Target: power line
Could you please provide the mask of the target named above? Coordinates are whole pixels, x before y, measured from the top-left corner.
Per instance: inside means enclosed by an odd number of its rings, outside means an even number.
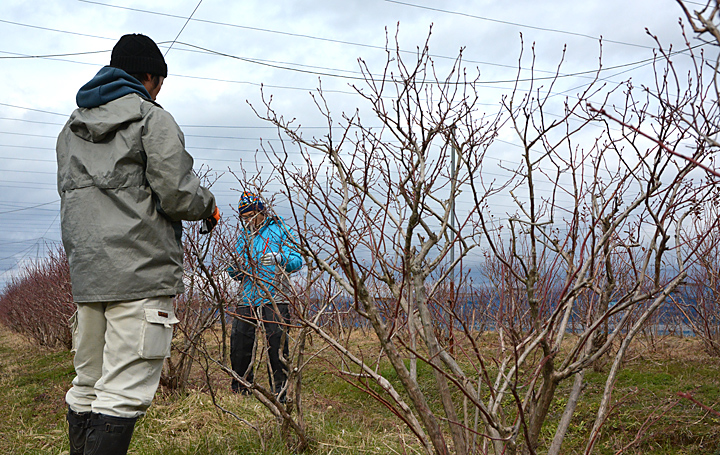
[[[549,76],[507,79],[503,80],[480,80],[476,82],[451,82],[443,81],[439,82],[429,81],[425,81],[426,83],[444,85],[474,85],[478,87],[489,84],[510,84],[518,82],[527,82],[562,79],[570,77],[577,77],[586,76],[612,70],[654,61],[655,57],[608,67],[569,73],[554,74]],[[187,43],[179,43],[193,48],[200,49],[213,54],[246,62],[283,70],[309,74],[317,76],[322,76],[359,81],[363,81],[368,80],[364,77],[360,76],[351,76],[293,68],[262,62],[255,60],[205,48]],[[403,81],[395,79],[374,79],[378,82],[398,83]],[[676,52],[671,55],[683,52],[685,50]],[[80,1],[88,1],[86,0],[77,0]]]
[[[13,135],[31,137],[49,138],[56,139],[57,137],[58,136],[46,135],[42,135],[30,133],[9,132],[7,131],[0,131],[0,134]]]
[[[21,23],[5,20],[0,19],[0,23],[5,23],[14,25],[19,26],[26,27],[48,31],[79,36],[86,37],[101,39],[106,40],[115,40],[115,38],[106,37],[75,32],[68,31],[57,29],[39,26],[32,25]]]
[[[56,173],[54,172],[41,171],[33,170],[32,171],[28,170],[22,170],[6,169],[2,171],[4,172],[11,173],[24,173],[39,174],[52,175],[56,175]],[[0,214],[2,213],[1,211]]]
[[[112,49],[104,49],[106,50],[75,52],[52,54],[32,55],[6,51],[0,51],[0,53],[11,54],[7,57],[0,56],[0,59],[34,59],[39,58],[55,60],[81,64],[90,64],[86,62],[80,62],[55,58],[57,57],[77,56],[84,55],[104,53],[110,53]],[[314,65],[303,64],[294,62],[284,62],[258,58],[251,58],[252,61],[291,65],[302,67],[313,68],[355,74],[362,74],[362,72],[355,70],[348,70],[340,68],[331,68]],[[184,52],[192,52],[202,54],[213,54],[197,49],[179,49]],[[32,28],[36,28],[36,26],[13,22],[13,24]],[[506,66],[487,62],[482,62],[487,65]],[[74,34],[74,32],[58,30],[58,32]],[[162,47],[165,43],[161,42],[157,46]],[[510,66],[507,67],[516,68]]]
[[[198,125],[192,124],[190,125],[180,124],[180,128],[191,128],[224,129],[269,129],[276,130],[277,126],[267,126],[263,125],[257,126],[229,125]],[[37,124],[59,126],[64,126],[65,123],[41,121],[30,120],[26,119],[11,117],[0,117],[0,120],[16,121]],[[327,129],[329,126],[303,126],[302,129]],[[341,126],[334,126],[333,129],[343,128]]]
[[[381,46],[359,43],[309,35],[261,28],[228,23],[224,22],[194,18],[193,21],[204,23],[248,30],[257,31],[288,36],[296,38],[303,38],[321,41],[373,49],[386,51],[385,47]],[[81,2],[105,7],[131,11],[179,19],[189,19],[183,16],[173,14],[116,5],[108,4],[96,1],[86,0],[77,0]],[[455,57],[437,56],[435,57],[455,60]],[[473,62],[476,63],[485,63],[483,62]]]
[[[197,136],[195,137],[211,138],[214,136]],[[59,55],[66,56],[71,54],[55,54],[57,56]],[[296,89],[298,88],[290,87],[284,87],[280,86],[280,88],[289,88]],[[188,24],[191,18],[188,18],[188,19],[185,24],[186,25]],[[231,161],[236,162],[239,160],[222,160],[225,161]],[[384,49],[384,48],[377,46],[378,49]],[[61,115],[66,116],[66,114],[58,114],[56,115]],[[72,54],[75,55],[82,55],[82,53],[78,54]],[[168,48],[168,53],[170,49],[171,48]],[[266,127],[269,128],[275,128],[273,127]],[[49,161],[55,161],[53,160],[46,160]],[[185,27],[186,26],[183,26],[183,30]],[[180,32],[178,35],[179,38],[180,34]],[[104,38],[107,39],[112,39],[110,38]],[[203,159],[201,158],[195,158],[198,159]],[[36,27],[39,28],[43,28],[41,27]],[[172,44],[169,46],[172,47]],[[504,66],[502,65],[497,65],[500,66]],[[79,34],[77,35],[81,35],[83,34]],[[338,70],[336,71],[340,71],[342,70]],[[207,150],[211,150],[213,149],[209,149]],[[177,36],[176,39],[177,41]],[[103,51],[106,52],[108,51]],[[28,56],[31,57],[33,56]],[[509,67],[511,66],[506,66]],[[514,68],[516,67],[511,67]],[[303,127],[306,128],[308,127]],[[108,6],[110,6],[109,4]],[[445,58],[447,58],[446,56]],[[259,60],[258,58],[257,60]],[[305,90],[304,88],[303,90]],[[219,136],[218,138],[220,138]],[[237,139],[239,139],[238,137]],[[50,150],[52,150],[51,148]],[[229,148],[228,150],[230,150]],[[198,5],[199,7],[199,4]],[[197,10],[197,7],[196,8]],[[193,13],[194,15],[194,12]],[[191,16],[192,18],[192,15]],[[181,31],[182,33],[182,30]],[[54,221],[53,222],[54,224]],[[52,225],[51,226],[52,228]]]
[[[288,35],[293,36],[300,36],[310,38],[374,48],[383,49],[383,47],[342,41],[305,35],[295,34],[273,30],[242,26],[234,24],[198,19],[176,15],[107,4],[99,2],[86,0],[78,0],[83,2],[108,7],[117,8],[169,17],[186,19],[186,24],[191,20],[213,24],[227,26],[244,28]],[[646,59],[646,60],[595,70],[549,76],[544,78],[540,77],[519,80],[515,79],[492,81],[480,81],[484,84],[490,84],[511,83],[521,81],[551,79],[557,77],[591,77],[588,75],[602,71],[606,71],[648,62],[653,59]],[[264,64],[279,69],[304,72],[309,74],[358,80],[363,80],[362,77],[345,76],[331,73],[312,71],[306,71],[274,64],[260,59],[250,59],[205,49],[206,52],[239,59],[256,64]],[[446,10],[421,6],[394,0],[386,0],[392,3],[396,3],[408,6],[435,10],[447,13],[465,15],[480,19],[498,21],[494,19]],[[11,24],[36,28],[53,31],[107,39],[111,38],[95,36],[44,27],[35,26],[8,21],[3,21]],[[303,88],[283,86],[272,86],[273,88],[294,89],[308,90]],[[575,34],[577,33],[556,29],[548,29],[546,30],[564,33]],[[49,58],[53,56],[62,55],[79,55],[87,53],[77,53],[73,54],[54,54],[45,57]],[[506,22],[513,25],[525,27],[534,27],[523,24]],[[203,48],[186,43],[181,43],[187,46],[202,49]],[[240,81],[229,81],[225,80],[224,82],[249,83],[255,85],[261,85]],[[23,56],[26,58],[45,58],[42,56]],[[647,47],[629,43],[617,42],[634,46]],[[474,62],[479,63],[494,65],[497,64],[486,62]],[[581,36],[593,38],[589,35],[578,34]],[[504,65],[498,65],[514,68],[516,66]],[[88,53],[107,52],[105,51],[94,51]],[[349,93],[356,94],[353,92],[345,92],[337,91],[340,93]],[[344,71],[346,70],[331,69],[334,71]],[[443,56],[437,56],[435,57],[450,58]],[[466,60],[466,62],[473,62],[472,60]],[[181,75],[181,77],[194,77]],[[291,65],[294,63],[283,63]],[[207,78],[211,80],[220,80],[218,79],[213,79]]]
[[[269,139],[265,139],[261,137],[245,137],[227,136],[205,135],[197,135],[187,134],[186,137],[195,137],[203,139],[220,139],[235,140],[264,141],[270,144],[284,140],[281,138]],[[207,147],[186,145],[187,150],[203,150],[219,152],[249,153],[253,154],[262,153],[264,152],[258,149],[245,149],[217,147]],[[220,162],[226,162],[237,163],[243,160],[242,158],[224,159],[196,156],[194,156],[195,161]],[[0,147],[21,148],[25,149],[46,150],[54,150],[54,148],[48,147],[39,147],[4,144],[0,144]],[[56,136],[30,134],[26,133],[4,132],[0,132],[0,134],[7,134],[48,138],[54,139]],[[0,159],[26,161],[34,161],[55,162],[55,160],[49,160],[9,157],[4,157],[0,156]],[[259,164],[272,164],[268,161],[263,161]],[[196,127],[202,127],[199,125],[192,125]],[[325,127],[312,127],[315,128],[327,128]],[[33,171],[23,171],[26,172],[35,172]],[[276,127],[268,127],[274,129]]]
[[[35,242],[35,243],[31,245],[26,248],[21,250],[18,252],[2,258],[0,258],[0,261],[9,260],[7,259],[12,259],[17,255],[27,251],[37,246],[38,242]],[[26,257],[26,255],[24,255],[21,259],[16,261],[16,264]],[[6,272],[0,273],[0,277],[1,276],[8,271],[4,271]]]
[[[262,32],[294,37],[295,38],[303,38],[333,43],[386,51],[386,47],[382,46],[354,42],[316,36],[248,26],[241,25],[224,22],[194,18],[190,20],[202,23]],[[179,15],[116,5],[109,4],[91,0],[77,0],[81,2],[105,7],[131,11],[160,16],[184,20],[189,18]],[[508,65],[482,61],[472,60],[463,60],[468,63],[481,64],[513,69],[517,69],[516,65]],[[451,60],[456,60],[456,56],[452,57],[434,54],[430,54],[431,58],[437,58]],[[398,49],[399,52],[407,54],[416,55],[417,51],[406,51]],[[553,74],[556,71],[546,70],[535,70],[535,71]],[[648,46],[634,45],[640,47],[646,47]],[[625,44],[632,45],[627,43],[622,43]]]
[[[592,78],[590,74],[628,67],[634,67],[607,77],[597,79],[614,83],[610,78],[639,68],[653,62],[656,58],[649,58],[643,60],[602,68],[573,73],[564,73],[553,76],[489,81],[452,83],[457,85],[466,84],[474,84],[478,87],[505,90],[511,90],[507,88],[500,88],[485,84],[496,84],[537,81],[563,78],[568,77],[585,77]],[[269,88],[293,90],[312,91],[316,89],[311,88],[286,86],[215,78],[174,74],[176,77],[219,82],[243,84]],[[339,78],[362,80],[362,78],[307,71],[267,64],[276,68],[303,72],[316,75],[328,75]],[[207,53],[215,53],[222,56],[244,60],[250,63],[263,64],[268,61],[233,56],[229,54],[208,50]],[[4,103],[0,104],[6,106],[63,116],[68,115],[12,105]],[[331,93],[357,95],[357,92],[353,92],[338,90],[324,89],[323,93]],[[86,65],[101,66],[87,63],[68,60],[63,60],[47,57],[52,60],[57,60]],[[687,48],[667,54],[671,56],[687,52]],[[587,85],[583,84],[575,88],[564,91],[553,95],[563,94]],[[693,49],[706,45],[709,43],[702,43],[690,48]],[[43,56],[34,56],[34,58],[47,58]],[[479,103],[483,105],[493,105],[495,104]],[[193,46],[186,43],[180,43],[189,46]]]
[[[362,72],[357,70],[350,70],[339,68],[335,68],[327,67],[316,65],[311,65],[293,62],[287,62],[265,59],[254,57],[245,57],[254,61],[271,63],[289,65],[300,67],[312,68],[324,70],[329,70],[339,72],[349,73],[354,74],[362,74]],[[199,49],[189,49],[181,48],[177,50],[185,52],[195,53],[209,55],[213,54]],[[162,46],[165,44],[162,42],[157,45]],[[180,42],[177,44],[185,44]]]
[[[164,55],[167,56],[167,55],[190,21],[201,4],[203,0],[200,0],[199,2],[191,14],[187,19],[180,31],[179,31],[177,35],[166,51]]]
[[[60,240],[50,239],[42,237],[35,237],[37,238],[32,238],[23,240],[7,242],[0,242],[0,246],[3,245],[21,244],[24,243],[33,242],[33,247],[38,241],[43,240],[54,242],[60,242]]]
[[[353,80],[362,81],[367,80],[362,76],[352,76],[323,72],[306,70],[298,68],[293,68],[289,67],[248,58],[213,50],[192,44],[180,42],[178,43],[192,48],[201,50],[207,53],[255,64],[272,68],[314,75]],[[81,2],[86,0],[77,0]]]
[[[0,215],[22,211],[26,210],[30,210],[36,208],[52,204],[54,204],[60,201],[59,199],[53,201],[39,204],[34,206],[6,211],[0,212]]]
[[[221,82],[238,84],[251,85],[251,86],[277,89],[296,90],[307,92],[316,90],[316,88],[300,87],[296,87],[263,83],[250,82],[207,77],[173,74],[174,77],[186,78],[214,82]],[[346,94],[351,95],[357,95],[356,92],[337,90],[329,90],[323,89],[324,93]]]
[[[31,184],[36,185],[35,189],[37,189],[37,186],[46,186],[52,188],[57,188],[57,184],[55,183],[41,182],[37,182],[29,180],[12,180],[4,179],[0,185],[1,186],[10,187],[13,185],[7,185],[16,183],[21,184]]]
[[[49,147],[38,147],[17,145],[1,144],[0,143],[0,147],[17,148],[25,149],[42,150],[48,150],[53,151],[56,149]],[[56,162],[56,160],[49,160],[29,158],[2,157],[0,159],[8,159],[24,161],[30,161],[51,162]]]
[[[55,54],[33,55],[16,53],[4,51],[0,51],[7,54],[13,55],[8,57],[6,56],[0,57],[0,59],[35,59],[39,58],[48,59],[54,59],[58,57],[75,56],[97,54],[110,52],[107,50],[101,50],[99,51],[91,51],[79,52],[65,53]],[[83,63],[81,62],[75,62],[78,63]]]
[[[47,125],[63,126],[65,124],[63,123],[51,122],[41,121],[37,121],[25,119],[9,117],[0,117],[0,120],[18,121],[22,122]]]
[[[271,68],[329,77],[362,81],[366,79],[362,76],[350,76],[320,71],[312,71],[289,67],[283,65],[296,65],[292,63],[242,57],[209,49],[187,43],[179,42],[177,43],[211,54],[235,59],[249,63],[271,67]],[[552,71],[534,70],[553,74],[549,76],[518,79],[479,81],[477,86],[483,87],[479,84],[500,84],[546,80],[570,77],[589,77],[602,71],[607,71],[649,62],[655,60],[653,58],[609,67],[570,73],[563,73],[557,74]],[[15,54],[15,57],[0,57],[1,58],[43,58],[54,59],[58,56],[83,55],[110,51],[90,51],[82,52],[58,54],[38,55]],[[77,0],[87,3],[91,3],[105,6],[168,16],[178,18],[182,16],[104,4],[87,0]],[[193,76],[175,75],[181,77],[225,82],[242,83],[259,86],[265,85],[246,81],[236,81],[213,78],[205,78]],[[310,90],[305,88],[266,85],[274,88]],[[325,68],[333,71],[350,72],[356,74],[362,74],[358,72],[332,68]],[[489,62],[475,62],[471,60],[464,60],[468,63],[480,63],[490,65],[497,65]],[[333,91],[327,91],[339,93],[356,94],[355,92]],[[462,85],[471,84],[468,82],[449,83],[452,84]],[[506,65],[499,65],[516,69],[518,67]],[[682,50],[672,53],[672,55],[686,51]],[[235,26],[231,24],[218,23],[224,25]],[[444,56],[435,56],[433,57],[449,58]],[[84,62],[72,62],[75,63],[88,64]],[[387,82],[398,82],[392,79]],[[25,24],[13,23],[20,26]]]
[[[384,0],[387,2],[415,8],[422,9],[454,15],[462,16],[471,18],[523,28],[562,34],[586,38],[597,41],[601,38],[590,35],[558,29],[541,27],[502,20],[460,12],[425,6],[415,4],[396,0]],[[605,42],[648,49],[653,49],[653,47],[649,46],[602,38],[603,43]]]
[[[56,115],[64,117],[68,117],[68,114],[63,114],[50,111],[42,110],[31,108],[20,106],[4,103],[0,102],[0,105],[15,108],[26,110],[43,113],[47,114]]]
[[[175,77],[209,81],[231,83],[278,89],[309,91],[315,90],[317,88],[287,86],[270,84],[257,82],[243,81],[216,78],[176,74],[171,74]],[[4,51],[0,51],[0,53],[12,54],[14,57],[4,57],[0,56],[0,60],[13,58],[44,59],[67,62],[70,63],[100,67],[104,66],[103,65],[64,59],[53,57],[57,54],[39,55],[30,55]],[[310,68],[327,69],[335,71],[348,73],[361,74],[360,72],[348,70],[331,68],[309,65],[305,65],[289,62],[278,62],[287,65],[292,65]],[[272,65],[276,61],[260,59],[247,59],[248,63]],[[357,95],[357,92],[329,89],[325,89],[324,92],[329,93]],[[80,55],[103,52],[111,52],[107,51],[80,52],[60,54],[65,56]],[[198,50],[188,49],[181,49],[182,51],[191,52],[200,52],[208,54],[214,54],[211,52],[203,52]],[[310,74],[325,74],[319,72],[315,73],[305,71]],[[278,64],[277,68],[281,69],[286,68]],[[335,77],[341,77],[339,74]],[[56,114],[59,115],[67,115],[65,114]]]
[[[48,232],[52,228],[60,214],[59,210],[55,217],[51,223],[42,235],[37,242],[26,249],[19,252],[13,255],[4,258],[0,258],[0,260],[5,260],[10,259],[14,257],[18,254],[25,252],[25,253],[20,259],[16,261],[16,264],[26,258],[29,251],[33,248],[39,245],[40,239],[44,239]],[[0,277],[1,277],[9,272],[13,268],[9,268],[0,273]]]
[[[521,166],[523,163],[516,162],[511,159],[501,158],[487,155],[486,160],[496,161],[500,163],[504,162],[509,166]],[[32,184],[36,186],[31,188],[35,188],[39,185],[50,186],[54,187],[56,185],[43,182],[36,182],[24,180],[12,180],[7,182],[14,184]],[[238,164],[244,160],[240,159],[213,159],[197,157],[194,161],[223,162],[230,162]],[[485,170],[482,175],[491,176],[495,176],[504,178],[508,178],[509,174],[501,174]],[[496,142],[518,148],[524,148],[520,145],[499,139],[495,139]],[[247,160],[252,161],[250,164],[272,165],[273,163],[269,161],[255,160]],[[4,185],[0,184],[0,186],[13,187],[24,187],[26,186],[10,185]],[[219,184],[234,184],[235,182],[220,181]],[[50,175],[55,173],[46,173]],[[584,166],[591,167],[590,165],[586,165]],[[233,193],[225,193],[229,195]]]
[[[321,71],[315,71],[289,67],[283,65],[294,65],[312,68],[326,69],[334,71],[358,74],[363,74],[356,71],[297,64],[289,62],[277,62],[269,60],[249,58],[226,53],[183,42],[176,42],[205,53],[233,59],[270,68],[307,74],[357,81],[366,81],[365,76],[352,76]],[[489,80],[473,82],[444,82],[424,81],[429,84],[450,85],[473,85],[484,88],[484,84],[509,84],[519,82],[527,82],[560,79],[572,77],[585,77],[594,79],[591,75],[622,68],[638,65],[642,66],[655,60],[655,57],[646,59],[603,68],[599,68],[571,73],[555,73],[551,71],[533,70],[540,72],[553,74],[548,76],[538,76],[500,80]],[[261,87],[308,91],[315,90],[307,87],[297,87],[215,78],[177,74],[172,75],[177,77],[220,82],[246,84]],[[0,59],[15,58],[32,58],[56,60],[58,56],[68,56],[101,53],[110,51],[93,51],[58,54],[38,55],[18,54],[5,51],[0,51],[14,55],[14,57],[0,57]],[[356,95],[357,92],[334,90],[322,90],[327,93],[338,93]],[[402,81],[395,79],[376,79],[379,82],[397,83]],[[686,52],[686,49],[670,53],[671,56]],[[86,64],[90,63],[65,60],[71,63]],[[702,46],[708,43],[703,43],[693,47],[692,49]],[[599,79],[609,81],[609,77]],[[468,64],[473,61],[465,60]],[[495,89],[497,87],[485,87]]]
[[[30,57],[34,59],[44,59],[54,61],[70,63],[81,65],[98,67],[102,67],[105,65],[99,64],[79,61],[60,58],[50,57],[46,57],[42,55],[34,56],[30,56],[26,54],[22,54],[4,51],[0,51],[0,53]],[[0,57],[0,60],[7,58],[5,57]],[[70,54],[75,56],[77,54]],[[108,51],[101,51],[104,52],[110,52]]]
[[[37,55],[30,55],[4,51],[0,51],[12,55],[11,57],[0,57],[0,59],[20,59],[43,58],[53,59],[62,56],[72,56],[111,52],[111,49],[97,51],[77,52],[57,54]],[[18,26],[44,30],[73,35],[99,38],[107,40],[114,40],[114,38],[91,35],[64,30],[44,27],[29,24],[10,21],[0,20],[2,22]],[[278,63],[303,67],[323,69],[358,74],[362,73],[355,70],[349,70],[334,68],[329,68],[290,62],[277,62],[277,61],[255,58],[252,60],[263,62],[274,63]],[[181,49],[186,52],[191,52],[208,53],[202,51],[190,49]],[[75,63],[86,64],[86,62],[75,62],[67,60],[62,60]],[[492,63],[485,62],[485,64],[492,65]],[[157,43],[161,46],[165,43]],[[174,17],[182,17],[180,16],[171,16]]]

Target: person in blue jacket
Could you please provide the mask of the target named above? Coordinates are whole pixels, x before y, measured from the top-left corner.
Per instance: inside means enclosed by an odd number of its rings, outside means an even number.
[[[298,271],[304,263],[296,248],[296,242],[290,230],[280,217],[271,215],[259,195],[245,191],[240,198],[238,208],[243,227],[237,241],[235,263],[228,270],[232,278],[241,282],[240,299],[237,309],[237,315],[232,324],[230,357],[233,370],[252,384],[254,376],[252,361],[256,329],[261,323],[266,335],[268,351],[270,385],[280,402],[285,402],[288,367],[288,337],[285,328],[289,319],[289,299],[291,288],[289,274]],[[233,392],[247,394],[248,390],[234,378],[231,385]]]

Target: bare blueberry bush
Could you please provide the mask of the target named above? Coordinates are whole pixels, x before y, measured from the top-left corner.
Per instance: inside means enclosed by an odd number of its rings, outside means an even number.
[[[300,316],[298,324],[310,329],[339,354],[335,371],[389,407],[412,431],[427,453],[561,453],[564,438],[584,388],[586,371],[604,364],[608,373],[593,426],[587,435],[586,452],[591,454],[612,406],[614,385],[632,340],[685,282],[702,255],[702,236],[689,235],[699,208],[715,199],[714,178],[706,178],[715,145],[707,140],[717,125],[717,103],[704,65],[699,60],[689,83],[677,71],[671,55],[661,50],[656,60],[656,85],[637,88],[628,82],[609,89],[596,80],[571,96],[553,96],[557,79],[518,78],[513,92],[501,100],[500,110],[482,113],[478,79],[468,76],[460,59],[440,76],[425,44],[411,62],[399,52],[388,53],[388,63],[380,75],[361,61],[366,81],[356,89],[374,115],[369,121],[357,113],[333,115],[321,90],[312,96],[328,127],[323,137],[310,136],[277,111],[268,97],[257,115],[280,128],[283,147],[265,150],[274,161],[302,237],[299,247],[328,290],[320,309],[349,308],[369,324],[377,339],[376,350],[357,345],[317,317]],[[466,292],[458,292],[453,269],[476,252],[484,257],[481,282],[473,293],[485,296],[480,305],[497,337],[492,356],[479,343],[477,326],[468,319]],[[551,405],[562,382],[572,383],[563,397],[566,407],[550,441],[541,441]],[[498,166],[490,153],[506,147],[497,137],[510,131],[515,137],[510,154]],[[392,364],[395,379],[391,381],[381,373],[381,358]],[[431,381],[418,377],[417,361],[429,366]],[[679,118],[677,112],[691,112],[699,106],[711,106],[694,117]],[[703,218],[705,232],[717,230],[717,218]],[[459,212],[452,207],[458,200],[471,201]],[[302,156],[302,162],[289,166],[290,157]],[[439,396],[440,407],[430,405]]]

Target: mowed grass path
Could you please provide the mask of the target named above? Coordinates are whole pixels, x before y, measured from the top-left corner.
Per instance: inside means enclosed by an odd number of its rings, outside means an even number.
[[[279,436],[277,421],[255,398],[229,393],[229,379],[221,374],[212,377],[219,404],[246,420],[252,427],[218,411],[200,379],[203,375],[198,372],[195,387],[182,396],[160,389],[146,417],[138,421],[129,454],[154,455],[292,454]],[[71,352],[41,349],[0,325],[0,454],[68,454],[65,394],[74,376]],[[375,454],[395,453],[403,448],[411,454],[418,445],[410,432],[400,423],[393,420],[390,413],[376,402],[343,381],[325,372],[317,372],[304,382],[305,417],[313,445],[310,452],[314,454]]]
[[[720,412],[720,360],[704,354],[698,340],[668,338],[649,345],[639,339],[619,377],[614,394],[614,408],[593,454],[614,454],[631,444],[622,454],[703,454],[714,455],[720,453],[720,417],[712,410]],[[198,372],[190,390],[184,396],[160,390],[147,415],[138,422],[130,454],[292,454],[279,437],[277,423],[271,415],[255,398],[229,394],[228,379],[221,374],[211,376],[219,404],[249,422],[252,427],[218,411],[209,396]],[[64,394],[74,376],[71,352],[41,349],[0,325],[0,454],[67,454]],[[418,445],[409,431],[386,409],[369,397],[330,373],[326,362],[318,361],[308,367],[303,385],[304,412],[309,434],[313,440],[310,454],[418,454]],[[607,374],[601,370],[587,374],[587,385],[563,447],[563,454],[582,454]],[[543,434],[545,443],[549,443],[563,409],[568,381],[558,392]],[[432,373],[426,368],[420,368],[420,374],[427,377],[426,390],[430,390]],[[385,364],[380,369],[392,381],[395,374]],[[704,407],[682,396],[678,393],[688,394]],[[434,409],[440,409],[436,398],[431,404]]]

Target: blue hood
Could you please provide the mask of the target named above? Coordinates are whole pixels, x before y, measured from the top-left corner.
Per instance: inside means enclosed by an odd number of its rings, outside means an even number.
[[[79,90],[76,96],[76,102],[79,108],[94,108],[124,96],[131,93],[136,93],[149,100],[151,99],[150,95],[142,84],[123,70],[109,66],[105,66],[87,83]]]

